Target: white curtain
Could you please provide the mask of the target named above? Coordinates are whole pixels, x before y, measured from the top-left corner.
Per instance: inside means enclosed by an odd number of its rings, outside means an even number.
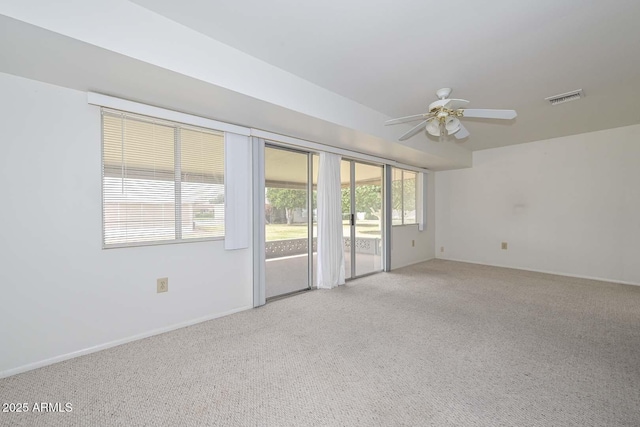
[[[345,268],[341,200],[341,186],[340,171],[341,157],[334,154],[321,152],[319,160],[317,201],[317,213],[318,233],[317,252],[318,288],[330,289],[345,283]]]

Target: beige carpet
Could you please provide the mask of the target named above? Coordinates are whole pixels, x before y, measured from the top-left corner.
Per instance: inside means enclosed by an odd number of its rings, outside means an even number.
[[[350,282],[345,288],[329,291],[313,291],[251,310],[0,380],[1,402],[72,402],[73,413],[19,414],[0,413],[0,426],[208,426],[401,426],[640,426],[640,287],[622,285],[438,260]]]

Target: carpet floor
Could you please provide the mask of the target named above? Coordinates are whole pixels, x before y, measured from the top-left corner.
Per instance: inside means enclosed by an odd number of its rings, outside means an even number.
[[[74,410],[68,413],[0,413],[0,426],[510,426],[640,426],[640,287],[439,260],[435,260],[356,280],[332,291],[311,291],[258,308],[131,343],[0,380],[1,402],[71,402]]]

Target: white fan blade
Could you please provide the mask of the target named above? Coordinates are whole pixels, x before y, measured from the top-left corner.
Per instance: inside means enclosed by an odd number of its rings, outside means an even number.
[[[460,125],[459,129],[454,135],[456,139],[462,139],[467,137],[470,135],[467,129],[461,124]]]
[[[412,121],[420,120],[424,120],[428,114],[429,113],[424,113],[426,114],[421,114],[403,117],[386,121],[384,125],[392,125],[409,122]]]
[[[445,102],[444,106],[449,109],[456,110],[462,108],[468,104],[469,104],[469,101],[462,99],[450,99],[446,104]]]
[[[410,138],[418,133],[425,128],[425,126],[428,120],[424,120],[424,121],[414,127],[399,138],[400,142]]]
[[[516,118],[517,114],[515,110],[507,110],[485,109],[463,109],[463,117],[476,118],[502,119],[511,119]]]

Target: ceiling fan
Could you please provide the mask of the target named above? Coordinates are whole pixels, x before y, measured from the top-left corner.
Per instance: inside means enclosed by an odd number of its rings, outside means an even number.
[[[455,135],[456,139],[462,139],[470,135],[459,119],[463,117],[497,119],[514,119],[517,115],[516,110],[476,109],[469,109],[463,108],[470,102],[462,99],[449,99],[452,89],[450,88],[442,88],[435,92],[439,99],[429,105],[429,111],[426,113],[393,119],[385,122],[385,125],[391,125],[411,122],[421,120],[421,122],[399,138],[400,142],[408,139],[425,129],[428,134],[435,136]]]

